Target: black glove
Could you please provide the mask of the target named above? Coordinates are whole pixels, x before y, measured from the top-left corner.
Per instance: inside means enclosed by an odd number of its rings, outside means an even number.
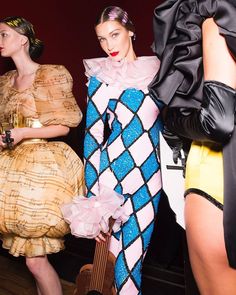
[[[168,144],[172,150],[173,154],[173,160],[176,165],[178,161],[178,158],[181,159],[181,149],[183,149],[183,141],[178,135],[171,133],[165,125],[162,132],[162,134]]]
[[[173,108],[170,107],[167,112],[165,124],[170,131],[176,133],[181,136],[194,140],[215,142],[223,144],[229,140],[233,132],[235,123],[235,117],[236,93],[234,89],[222,83],[215,81],[204,82],[203,95],[203,100],[201,109]]]

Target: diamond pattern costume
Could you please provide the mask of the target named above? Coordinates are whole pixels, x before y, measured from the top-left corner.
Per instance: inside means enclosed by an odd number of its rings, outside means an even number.
[[[111,240],[110,251],[116,256],[115,275],[117,294],[141,294],[141,271],[143,260],[149,244],[160,197],[161,184],[159,166],[157,154],[158,138],[159,131],[162,126],[159,114],[159,106],[149,95],[147,88],[159,66],[159,60],[155,57],[140,57],[132,62],[122,61],[117,63],[108,57],[95,59],[84,60],[87,75],[89,79],[88,86],[88,99],[84,147],[85,167],[85,180],[88,197],[99,195],[100,186],[104,185],[114,190],[125,197],[124,210],[129,216],[128,221],[123,224],[119,232],[113,234]],[[104,132],[107,120],[110,131],[104,141]]]

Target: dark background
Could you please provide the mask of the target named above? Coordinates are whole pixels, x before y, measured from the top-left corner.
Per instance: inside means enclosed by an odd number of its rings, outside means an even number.
[[[152,21],[154,8],[163,0],[142,0],[138,1],[130,0],[111,1],[99,0],[41,0],[37,1],[23,0],[0,1],[0,19],[10,16],[22,16],[33,24],[36,32],[36,36],[44,42],[45,47],[43,56],[37,61],[42,64],[62,64],[68,69],[74,80],[73,92],[80,107],[85,116],[86,108],[86,78],[84,74],[83,59],[104,56],[95,35],[94,24],[98,14],[107,6],[114,5],[119,6],[127,11],[136,28],[136,39],[134,47],[137,56],[144,55],[153,55],[151,48],[153,37]],[[174,215],[169,207],[167,199],[164,194],[160,202],[156,225],[149,250],[145,260],[143,289],[144,294],[167,295],[198,294],[193,290],[191,270],[185,272],[185,280],[183,275],[188,261],[184,231],[176,224]],[[69,235],[66,239],[66,250],[54,255],[49,256],[60,276],[68,280],[74,281],[81,265],[92,261],[94,241],[76,239]],[[83,151],[84,123],[84,117],[78,128],[74,128],[64,140],[82,157]],[[9,59],[0,57],[0,75],[13,68],[12,64]],[[7,255],[7,251],[2,249],[0,254]]]
[[[94,23],[98,15],[106,6],[115,5],[121,7],[127,11],[136,28],[136,39],[134,47],[137,55],[152,55],[151,45],[153,40],[152,22],[153,10],[161,1],[155,0],[138,1],[130,0],[111,1],[97,0],[41,0],[37,1],[23,0],[13,0],[9,1],[1,1],[0,14],[0,19],[10,16],[22,16],[31,22],[34,26],[36,36],[44,42],[45,47],[43,55],[37,62],[47,64],[62,64],[69,70],[73,78],[74,82],[73,92],[80,107],[85,115],[86,105],[86,78],[84,74],[83,59],[104,56],[94,32]],[[76,130],[72,130],[66,140],[77,153],[82,156],[84,125],[84,118],[82,122]],[[0,58],[0,75],[13,67],[7,58]]]

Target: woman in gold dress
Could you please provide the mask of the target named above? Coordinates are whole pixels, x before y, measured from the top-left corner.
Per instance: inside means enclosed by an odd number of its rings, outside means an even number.
[[[62,291],[59,279],[55,271],[47,259],[47,254],[55,253],[63,249],[63,236],[69,232],[69,227],[64,221],[60,210],[60,206],[71,201],[73,197],[83,192],[83,165],[76,153],[65,143],[58,141],[47,142],[47,139],[67,135],[70,127],[76,127],[81,120],[82,114],[72,93],[72,77],[63,65],[41,65],[35,62],[34,58],[42,52],[43,45],[41,41],[36,39],[32,24],[21,17],[9,17],[0,21],[0,51],[2,57],[11,57],[17,69],[8,72],[0,77],[0,121],[2,131],[0,137],[0,230],[3,248],[8,249],[13,256],[26,256],[26,264],[36,280],[38,295],[61,295]],[[6,145],[6,134],[10,135],[10,139]]]

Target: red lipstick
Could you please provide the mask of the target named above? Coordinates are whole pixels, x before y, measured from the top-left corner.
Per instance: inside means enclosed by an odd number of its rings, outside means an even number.
[[[118,55],[119,52],[113,52],[109,54],[113,57],[115,57],[117,55]]]

